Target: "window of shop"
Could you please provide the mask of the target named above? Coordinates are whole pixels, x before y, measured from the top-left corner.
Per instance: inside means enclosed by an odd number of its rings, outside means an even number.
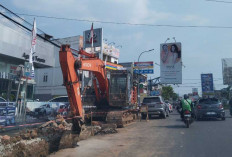
[[[44,74],[43,78],[43,82],[47,82],[48,80],[48,75],[46,74]]]

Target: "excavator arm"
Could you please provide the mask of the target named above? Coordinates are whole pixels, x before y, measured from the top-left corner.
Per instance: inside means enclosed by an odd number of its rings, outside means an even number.
[[[93,80],[96,96],[98,102],[103,99],[107,99],[108,101],[109,95],[108,84],[108,80],[106,76],[106,71],[105,66],[103,61],[98,58],[93,54],[86,53],[85,51],[81,50],[79,52],[80,55],[88,57],[86,58],[82,58],[78,59],[74,58],[69,45],[62,45],[59,54],[60,63],[63,75],[63,81],[66,88],[69,99],[70,104],[73,115],[78,116],[83,116],[83,110],[81,98],[80,87],[80,81],[78,77],[78,71],[76,70],[82,70],[89,71],[93,72],[95,78]],[[99,86],[99,88],[98,88],[96,80],[97,79]]]
[[[93,82],[95,90],[97,101],[99,101],[104,98],[107,98],[107,101],[109,96],[108,91],[108,80],[106,74],[105,66],[103,61],[97,58],[80,58],[80,60],[76,60],[75,67],[77,70],[81,70],[90,71],[94,74]],[[98,88],[96,80],[97,79],[99,86],[99,91],[98,93]]]

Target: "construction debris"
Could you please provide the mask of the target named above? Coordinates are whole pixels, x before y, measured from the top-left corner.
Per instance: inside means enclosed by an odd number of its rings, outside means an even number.
[[[24,130],[20,132],[18,136],[11,137],[7,135],[3,136],[0,136],[0,157],[16,157],[21,156],[44,157],[51,153],[60,150],[58,149],[71,148],[76,147],[78,141],[87,139],[91,136],[96,135],[101,135],[108,134],[117,133],[117,125],[113,124],[104,124],[96,121],[92,123],[92,126],[84,127],[83,131],[79,134],[74,134],[72,131],[72,123],[67,123],[63,117],[59,116],[56,120],[52,120],[47,122],[43,124],[38,128],[30,130]]]

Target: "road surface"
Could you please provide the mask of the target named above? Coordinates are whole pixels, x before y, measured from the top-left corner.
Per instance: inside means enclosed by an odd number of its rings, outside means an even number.
[[[62,150],[56,153],[51,155],[51,157],[227,157],[232,156],[232,118],[228,115],[225,121],[217,120],[196,121],[191,125],[189,129],[185,128],[184,123],[180,119],[178,114],[175,112],[166,119],[152,119],[148,122],[144,121],[135,123],[125,128],[119,129],[119,133],[115,134],[100,136],[96,136],[78,143],[79,147]]]

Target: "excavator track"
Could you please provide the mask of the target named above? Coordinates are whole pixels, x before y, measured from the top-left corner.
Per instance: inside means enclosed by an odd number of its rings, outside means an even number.
[[[124,110],[126,111],[112,111],[108,112],[106,118],[106,122],[109,124],[113,123],[117,125],[118,128],[123,127],[124,127],[129,124],[133,122],[133,121],[137,119],[137,115],[136,112],[132,111]]]

